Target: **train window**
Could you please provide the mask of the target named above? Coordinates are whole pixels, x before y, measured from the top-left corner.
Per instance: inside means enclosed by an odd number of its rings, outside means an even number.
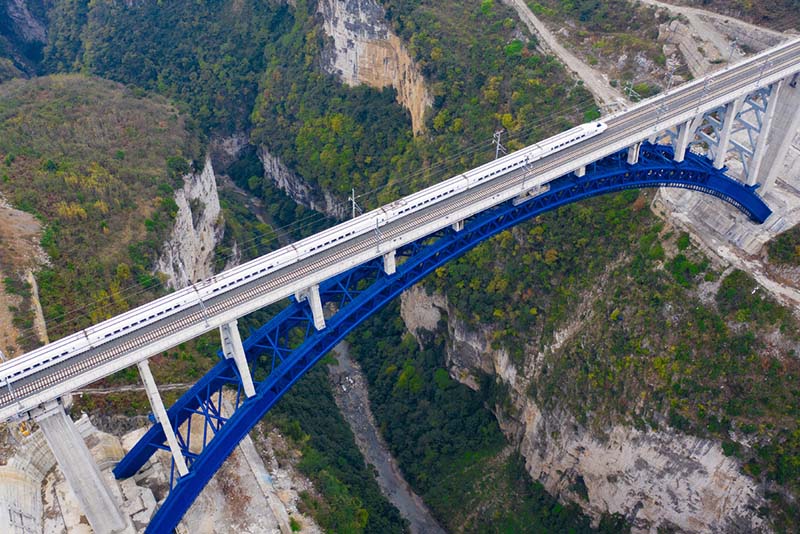
[[[263,273],[266,272],[267,268],[262,268],[259,272],[259,273]]]
[[[163,315],[164,312],[163,311],[159,311],[157,314],[158,316]]]
[[[111,336],[113,334],[109,333],[107,334],[103,337],[107,338]]]
[[[266,268],[268,269],[272,269],[274,266],[275,265],[270,265]]]
[[[128,325],[124,326],[122,329],[123,331],[128,329],[131,327]]]

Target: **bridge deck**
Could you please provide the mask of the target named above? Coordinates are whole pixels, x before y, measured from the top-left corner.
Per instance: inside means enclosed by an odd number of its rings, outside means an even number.
[[[159,322],[132,329],[127,335],[77,355],[0,390],[0,419],[5,420],[26,412],[41,404],[77,389],[229,322],[409,243],[506,201],[658,133],[673,128],[697,115],[716,108],[735,98],[800,71],[800,40],[795,40],[746,61],[685,85],[606,118],[608,128],[604,133],[537,161],[529,169],[513,171],[381,227],[380,238],[373,234],[358,236],[313,256],[207,300],[189,307]],[[17,364],[13,360],[0,366],[0,377],[8,375],[8,370]]]

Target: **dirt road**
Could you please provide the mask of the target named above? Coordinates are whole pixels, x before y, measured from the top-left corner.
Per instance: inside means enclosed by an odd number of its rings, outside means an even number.
[[[508,5],[516,10],[520,18],[526,25],[532,33],[539,37],[541,43],[555,55],[573,72],[584,82],[585,86],[606,109],[611,111],[623,108],[626,101],[623,95],[609,84],[608,80],[599,72],[589,66],[559,43],[554,34],[547,28],[543,22],[536,17],[527,5],[524,0],[502,0]]]

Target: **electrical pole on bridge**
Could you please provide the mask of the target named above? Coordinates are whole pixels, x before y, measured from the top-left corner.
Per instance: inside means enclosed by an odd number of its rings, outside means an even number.
[[[501,142],[501,137],[505,130],[501,129],[496,131],[493,135],[493,142],[496,146],[495,155],[495,159],[499,159],[501,151],[504,156],[508,153],[506,149]]]
[[[352,218],[354,218],[359,214],[363,213],[363,211],[359,205],[358,205],[356,200],[357,198],[355,194],[355,190],[356,189],[352,188],[350,198],[349,196],[347,200],[351,202],[352,214]]]

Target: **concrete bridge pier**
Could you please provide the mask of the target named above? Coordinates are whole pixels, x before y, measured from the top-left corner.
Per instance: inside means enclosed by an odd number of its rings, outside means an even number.
[[[156,420],[161,424],[174,461],[178,474],[182,477],[188,475],[188,468],[184,457],[182,453],[173,428],[159,393],[153,376],[150,370],[148,360],[143,360],[137,364],[139,371],[141,377]]]
[[[640,151],[642,145],[641,141],[629,147],[628,150],[627,161],[628,165],[634,165],[638,163]]]
[[[233,359],[242,381],[243,388],[248,398],[255,396],[255,391],[251,373],[247,362],[238,327],[238,319],[220,326],[220,335],[223,352],[227,359]]]
[[[65,477],[73,491],[94,532],[98,534],[111,534],[124,532],[128,528],[128,524],[84,441],[60,400],[52,401],[31,413],[32,417],[39,425]]]
[[[784,161],[791,146],[794,138],[800,127],[800,84],[795,80],[788,82],[784,79],[777,97],[769,104],[774,109],[771,119],[772,124],[766,136],[765,144],[762,148],[761,161],[768,163],[761,166],[753,173],[753,182],[759,184],[759,193],[763,195],[774,186],[782,166],[779,163]]]
[[[387,275],[393,275],[396,271],[396,252],[397,251],[393,250],[383,255],[383,260],[384,270]]]
[[[725,158],[727,153],[734,124],[745,100],[744,95],[729,103],[725,107],[725,113],[719,142],[714,159],[714,167],[721,170],[725,164]]]
[[[319,285],[315,285],[296,293],[295,297],[299,303],[300,302],[307,300],[311,309],[313,316],[314,327],[319,331],[324,329],[326,325],[319,291]]]

